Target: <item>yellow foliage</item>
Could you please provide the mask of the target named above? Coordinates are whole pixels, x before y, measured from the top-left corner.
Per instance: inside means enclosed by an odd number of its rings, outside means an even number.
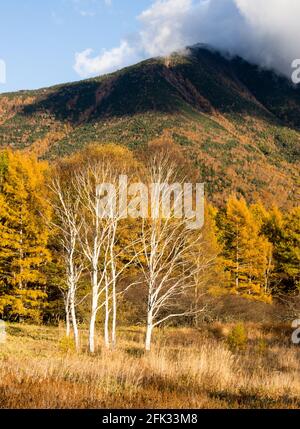
[[[47,245],[49,234],[47,223],[51,216],[51,208],[45,197],[46,190],[45,183],[45,177],[48,167],[47,162],[39,162],[33,155],[5,150],[0,155],[1,161],[0,204],[0,312],[3,316],[17,318],[21,316],[37,318],[39,304],[45,297],[43,290],[45,283],[45,277],[41,268],[49,261],[50,255]]]
[[[221,232],[221,239],[224,245],[224,254],[226,261],[226,269],[231,274],[230,288],[233,293],[238,293],[247,298],[252,299],[257,299],[271,303],[270,291],[268,289],[268,274],[271,268],[272,252],[272,246],[264,236],[260,232],[264,211],[259,204],[250,209],[244,199],[239,200],[234,197],[230,197],[227,203],[226,210],[224,216],[219,220]]]

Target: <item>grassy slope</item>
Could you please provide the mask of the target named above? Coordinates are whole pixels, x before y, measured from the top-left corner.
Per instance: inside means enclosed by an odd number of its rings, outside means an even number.
[[[119,329],[120,342],[116,351],[107,352],[100,346],[100,350],[95,356],[91,356],[84,350],[86,338],[83,339],[83,348],[79,356],[67,348],[63,329],[22,325],[9,325],[6,344],[0,344],[0,408],[195,408],[300,408],[299,360],[299,347],[292,346],[290,339],[291,332],[289,327],[284,325],[261,325],[251,323],[247,325],[249,341],[244,350],[230,352],[227,343],[227,336],[233,326],[217,324],[203,326],[198,330],[185,328],[156,331],[153,351],[145,356],[143,352],[143,331],[139,328]]]
[[[139,150],[152,141],[162,136],[172,140],[184,153],[186,157],[198,170],[202,180],[207,183],[207,189],[214,202],[221,203],[230,192],[238,192],[250,199],[259,197],[270,203],[275,201],[281,205],[292,205],[295,200],[295,192],[299,192],[299,172],[297,166],[300,142],[300,90],[290,86],[287,80],[277,77],[270,72],[262,71],[239,59],[229,61],[217,54],[204,49],[194,49],[193,54],[185,58],[175,55],[167,59],[149,60],[107,76],[36,91],[28,91],[0,96],[0,144],[34,151],[40,156],[52,159],[72,152],[92,141],[120,143]]]

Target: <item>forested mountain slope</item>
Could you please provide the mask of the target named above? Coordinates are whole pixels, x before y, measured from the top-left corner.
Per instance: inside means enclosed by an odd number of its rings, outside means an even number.
[[[5,94],[0,95],[0,145],[32,151],[41,157],[52,159],[66,155],[93,141],[101,143],[113,142],[128,146],[134,150],[141,150],[151,142],[166,140],[179,147],[186,159],[199,171],[200,179],[207,183],[207,190],[213,203],[221,204],[228,195],[233,192],[246,196],[249,201],[260,198],[270,205],[274,202],[283,207],[295,205],[299,194],[300,112],[300,88],[294,86],[285,78],[250,64],[239,58],[228,59],[205,47],[192,47],[188,56],[175,54],[167,58],[151,59],[109,75],[82,81],[39,90]]]

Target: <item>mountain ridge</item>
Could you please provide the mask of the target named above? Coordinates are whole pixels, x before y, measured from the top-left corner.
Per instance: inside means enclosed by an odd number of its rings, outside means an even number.
[[[108,75],[47,88],[0,95],[0,145],[34,152],[40,157],[52,159],[69,154],[91,142],[124,144],[135,150],[140,150],[154,140],[165,138],[175,144],[199,172],[203,181],[207,182],[209,197],[219,205],[232,192],[245,196],[248,200],[254,197],[264,199],[270,204],[277,202],[281,206],[294,204],[299,192],[299,171],[298,165],[300,149],[300,88],[292,86],[287,79],[268,70],[264,70],[237,57],[229,59],[216,52],[203,47],[193,47],[188,56],[174,54],[166,58],[150,59]]]

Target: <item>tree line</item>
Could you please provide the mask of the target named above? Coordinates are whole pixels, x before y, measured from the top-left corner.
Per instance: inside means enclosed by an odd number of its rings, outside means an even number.
[[[80,331],[81,307],[85,306],[89,337],[89,351],[95,353],[100,329],[106,348],[115,347],[117,342],[117,323],[128,293],[141,294],[140,307],[146,330],[145,349],[150,350],[154,328],[179,317],[194,318],[204,310],[201,298],[204,294],[237,294],[252,300],[260,300],[271,304],[278,295],[295,293],[300,287],[299,263],[300,259],[300,207],[284,211],[275,206],[267,207],[260,201],[249,203],[244,199],[231,195],[223,207],[216,208],[205,202],[205,223],[201,230],[188,230],[184,220],[177,217],[126,217],[121,215],[103,218],[99,217],[100,200],[97,194],[97,183],[117,184],[120,175],[127,175],[131,180],[146,183],[184,183],[188,173],[184,165],[173,155],[157,150],[138,157],[126,148],[114,145],[91,145],[76,154],[51,164],[28,153],[6,149],[0,153],[0,316],[3,320],[40,322],[57,313],[65,320],[67,337],[73,336],[77,348],[80,348]],[[130,204],[138,206],[138,200],[133,197]]]

